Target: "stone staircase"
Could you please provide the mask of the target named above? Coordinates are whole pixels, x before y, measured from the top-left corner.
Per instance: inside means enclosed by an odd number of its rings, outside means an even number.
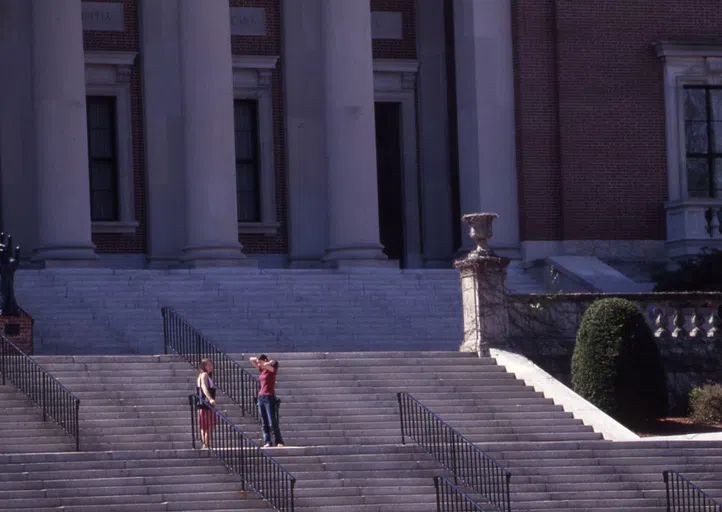
[[[11,456],[0,454],[0,510],[30,510],[36,512],[56,511],[85,512],[107,511],[120,512],[183,511],[202,510],[217,511],[244,510],[255,511],[267,509],[266,504],[255,495],[247,496],[236,476],[228,473],[218,461],[207,454],[186,450],[155,450],[28,454]]]
[[[462,334],[461,301],[458,271],[450,270],[283,270],[235,269],[163,270],[47,269],[18,271],[16,279],[17,301],[35,320],[35,349],[37,354],[154,354],[163,353],[161,307],[171,306],[226,351],[251,351],[268,350],[285,351],[448,350],[457,350]]]
[[[75,449],[75,440],[50,419],[44,422],[42,410],[34,405],[29,398],[9,382],[4,386],[0,386],[0,401],[3,409],[0,418],[0,453],[4,454],[19,453],[39,453],[71,451]]]
[[[490,360],[456,352],[378,352],[374,353],[277,353],[281,365],[277,393],[282,397],[281,422],[287,447],[267,450],[297,478],[296,503],[299,512],[435,511],[433,476],[446,471],[412,442],[402,446],[396,392],[407,391],[512,471],[512,510],[652,511],[665,508],[662,469],[676,469],[714,496],[722,498],[722,442],[610,442]],[[201,501],[220,510],[264,510],[255,496],[243,497],[239,481],[207,452],[190,450],[190,421],[187,397],[194,385],[195,371],[176,356],[39,356],[38,361],[81,399],[81,447],[85,453],[53,453],[8,455],[9,440],[0,438],[0,510],[115,510],[198,510]],[[245,431],[260,441],[260,427],[222,396],[218,405]],[[43,439],[47,425],[32,427],[39,444],[53,445]],[[250,369],[243,354],[233,356]]]

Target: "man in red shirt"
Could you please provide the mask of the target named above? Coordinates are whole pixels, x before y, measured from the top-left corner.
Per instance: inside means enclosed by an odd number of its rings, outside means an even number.
[[[273,446],[271,435],[271,431],[273,431],[273,436],[277,447],[283,447],[284,445],[280,429],[278,417],[278,408],[279,402],[275,394],[275,384],[279,365],[277,361],[271,360],[264,354],[258,357],[252,357],[249,359],[252,365],[261,372],[260,377],[261,387],[258,397],[258,402],[259,414],[261,418],[264,448]]]

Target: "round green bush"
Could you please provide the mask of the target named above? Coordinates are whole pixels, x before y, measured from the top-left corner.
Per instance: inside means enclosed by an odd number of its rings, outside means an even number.
[[[709,384],[699,388],[695,388],[690,391],[689,398],[690,416],[696,423],[705,424],[718,424],[722,423],[722,385],[718,384]]]
[[[574,391],[617,420],[628,425],[641,423],[664,415],[667,404],[667,394],[666,377],[653,333],[635,304],[625,299],[609,298],[596,301],[584,313],[578,333],[572,359],[572,383]]]

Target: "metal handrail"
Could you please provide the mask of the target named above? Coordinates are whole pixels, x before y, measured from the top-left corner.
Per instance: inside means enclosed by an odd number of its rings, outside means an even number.
[[[37,405],[42,409],[44,422],[49,417],[75,439],[76,451],[79,451],[79,412],[80,400],[48,372],[4,336],[0,334],[0,371],[2,375],[2,384],[6,385],[6,379],[13,383]]]
[[[226,465],[226,467],[241,478],[244,492],[247,484],[269,504],[277,510],[285,512],[294,512],[294,491],[296,480],[281,464],[268,454],[218,410],[196,394],[190,394],[189,399],[191,414],[192,444],[194,449],[199,438],[198,419],[198,406],[202,404],[212,412],[214,418],[209,450]]]
[[[486,509],[482,508],[476,501],[443,475],[434,476],[434,483],[436,491],[437,507],[437,512],[487,512]]]
[[[473,490],[486,498],[503,512],[511,512],[510,487],[511,473],[407,392],[397,392],[400,412],[402,443],[405,444],[405,436],[410,437],[426,451],[453,473],[455,485],[461,480]]]
[[[664,470],[663,477],[666,486],[667,512],[695,512],[699,511],[710,512],[722,512],[722,505],[677,471],[671,470]]]
[[[260,421],[258,409],[256,405],[256,397],[261,388],[259,380],[244,369],[233,359],[217,347],[196,328],[170,307],[162,308],[164,335],[164,353],[168,354],[170,348],[198,370],[201,360],[205,358],[212,360],[214,369],[214,382],[219,389],[239,406],[243,415],[247,414]]]

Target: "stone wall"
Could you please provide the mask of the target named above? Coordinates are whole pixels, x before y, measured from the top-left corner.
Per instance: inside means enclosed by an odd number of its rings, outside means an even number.
[[[686,415],[687,409],[687,395],[692,388],[709,382],[722,382],[722,337],[719,331],[719,316],[715,327],[710,321],[713,310],[719,315],[719,305],[722,301],[722,294],[621,294],[620,296],[634,301],[640,307],[655,333],[668,377],[670,406],[670,414]],[[583,313],[592,302],[606,296],[595,294],[561,294],[552,296],[536,295],[508,295],[508,329],[507,348],[523,354],[565,384],[571,385],[571,361],[578,329]],[[716,295],[715,301],[708,299]]]

